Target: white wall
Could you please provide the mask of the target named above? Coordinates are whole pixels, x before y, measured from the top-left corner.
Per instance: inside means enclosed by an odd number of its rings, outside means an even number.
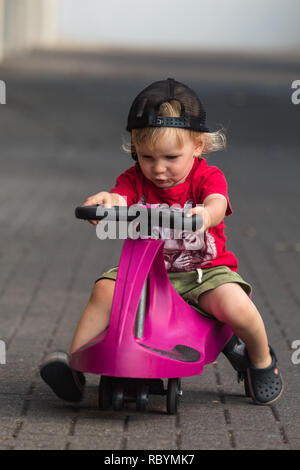
[[[57,44],[78,44],[140,48],[215,50],[269,51],[280,52],[288,50],[300,53],[300,0],[0,0],[0,58],[29,49],[34,46],[51,46]]]
[[[287,49],[300,49],[300,0],[108,0],[60,0],[60,36],[63,41],[83,42],[87,44],[98,44],[106,46],[117,46],[183,48],[263,50],[281,51]]]
[[[0,0],[0,60],[2,59],[4,52],[4,12],[4,0]]]
[[[58,36],[58,17],[59,13],[58,6],[58,0],[0,0],[0,59],[6,56],[11,55],[25,51],[35,46],[48,46],[56,43]]]

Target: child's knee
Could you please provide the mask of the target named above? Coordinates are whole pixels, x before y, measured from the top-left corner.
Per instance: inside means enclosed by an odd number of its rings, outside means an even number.
[[[232,283],[227,283],[209,291],[208,295],[204,295],[201,303],[209,312],[219,320],[225,323],[241,328],[246,328],[260,314],[251,300],[243,290],[240,285]]]
[[[260,315],[258,311],[253,303],[249,298],[245,297],[241,297],[241,298],[233,307],[230,312],[232,319],[231,321],[235,324],[236,327],[243,329],[250,329],[252,325],[256,324],[259,319],[260,319]]]
[[[106,304],[111,306],[114,292],[115,282],[114,280],[104,278],[104,279],[99,280],[94,286],[92,291],[90,300],[93,302],[97,303]]]

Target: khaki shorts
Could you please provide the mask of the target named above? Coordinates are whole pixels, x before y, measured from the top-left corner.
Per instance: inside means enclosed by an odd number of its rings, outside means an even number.
[[[197,270],[186,272],[168,272],[169,279],[175,289],[182,297],[186,302],[205,316],[212,317],[212,315],[199,307],[199,296],[205,292],[226,283],[236,282],[241,286],[248,296],[250,296],[252,289],[251,285],[242,279],[240,275],[226,266],[215,266],[217,267],[207,268],[200,270],[200,276]],[[108,279],[116,280],[118,269],[118,267],[115,267],[101,275],[95,282],[105,278]]]

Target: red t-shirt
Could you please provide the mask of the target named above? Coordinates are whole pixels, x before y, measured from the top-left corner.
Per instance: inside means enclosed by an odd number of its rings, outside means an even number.
[[[115,187],[110,190],[111,193],[116,193],[127,198],[127,205],[138,204],[166,204],[171,207],[175,204],[182,208],[193,207],[197,204],[202,204],[207,196],[214,193],[225,195],[228,203],[226,217],[232,213],[227,190],[227,184],[224,174],[216,166],[209,166],[204,158],[195,158],[193,166],[188,176],[184,182],[172,187],[164,189],[157,187],[142,174],[138,162],[119,176],[116,181]],[[228,266],[233,271],[237,271],[238,263],[234,254],[226,249],[226,237],[224,233],[225,225],[223,220],[219,225],[208,229],[202,237],[197,237],[196,233],[186,232],[181,239],[165,239],[164,252],[166,268],[170,272],[189,271],[199,268],[207,268],[222,265]]]

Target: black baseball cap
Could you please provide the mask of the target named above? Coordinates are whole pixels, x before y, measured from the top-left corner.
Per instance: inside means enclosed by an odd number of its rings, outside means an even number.
[[[196,93],[190,88],[172,78],[154,82],[139,93],[133,102],[129,112],[126,130],[130,132],[134,129],[149,127],[175,127],[193,130],[200,132],[210,132],[206,124],[206,112]],[[158,115],[161,104],[172,100],[177,100],[181,106],[181,113],[180,117],[171,117]]]

